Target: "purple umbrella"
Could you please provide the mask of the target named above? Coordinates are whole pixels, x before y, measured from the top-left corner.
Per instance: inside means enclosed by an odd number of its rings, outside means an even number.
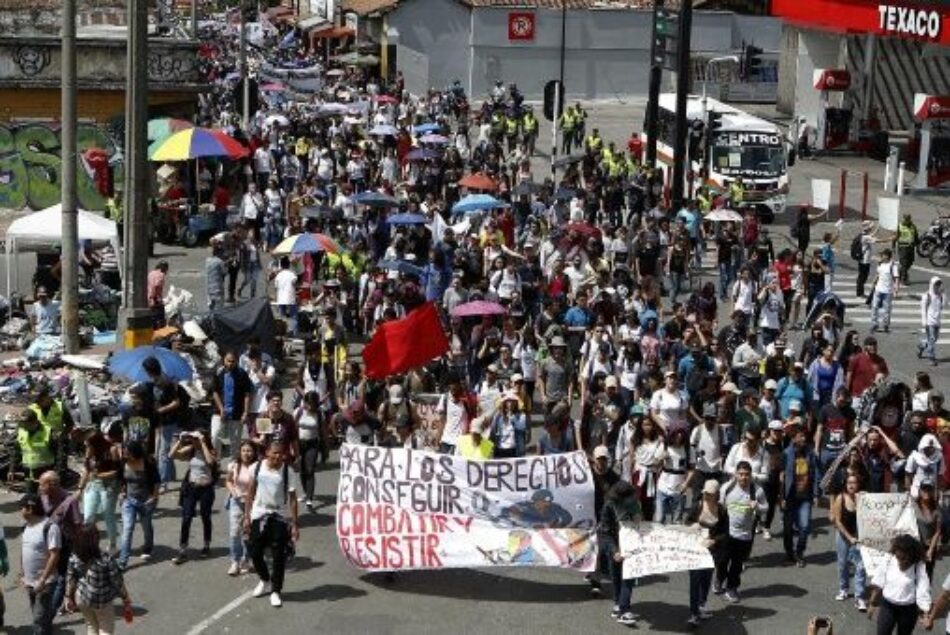
[[[434,160],[439,158],[440,154],[434,150],[426,148],[411,150],[406,156],[407,160],[412,161]]]
[[[480,300],[474,301],[459,305],[453,309],[451,313],[452,317],[469,317],[491,315],[503,315],[507,314],[507,309],[503,306],[495,302]]]

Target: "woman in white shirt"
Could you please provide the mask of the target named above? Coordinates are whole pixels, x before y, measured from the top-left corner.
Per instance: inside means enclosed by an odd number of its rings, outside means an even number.
[[[930,582],[923,559],[923,548],[917,539],[905,534],[894,538],[891,545],[890,554],[872,575],[868,615],[871,620],[877,612],[877,635],[891,635],[896,631],[897,635],[911,635],[917,622],[919,610],[927,614],[931,607]]]
[[[308,392],[304,396],[301,406],[294,412],[295,422],[297,426],[301,458],[299,475],[304,495],[304,501],[308,511],[313,512],[313,507],[315,484],[315,475],[321,452],[321,440],[322,414],[320,410],[320,395],[316,392]]]
[[[740,272],[739,278],[734,284],[732,292],[732,296],[734,304],[734,311],[741,311],[748,316],[752,316],[755,310],[756,285],[748,268],[743,268]]]
[[[679,389],[677,377],[675,371],[667,371],[664,376],[665,386],[653,394],[650,403],[650,415],[652,419],[664,433],[669,433],[675,428],[681,426],[687,426],[686,415],[688,402]]]

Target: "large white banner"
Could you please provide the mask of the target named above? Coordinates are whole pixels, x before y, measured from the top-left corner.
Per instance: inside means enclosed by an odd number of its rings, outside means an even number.
[[[860,540],[860,551],[865,569],[870,577],[887,558],[891,541],[895,537],[902,534],[908,534],[916,538],[919,537],[913,504],[908,493],[858,493],[857,498],[857,514],[858,536]]]
[[[896,232],[898,228],[900,207],[900,198],[879,196],[877,197],[878,209],[878,221],[880,229]]]
[[[828,211],[830,208],[831,194],[831,181],[826,179],[811,179],[812,193],[812,208]]]
[[[713,559],[705,542],[708,536],[707,531],[699,527],[692,527],[665,525],[650,522],[621,523],[619,545],[621,552],[624,556],[623,569],[623,579],[630,579],[670,572],[685,571],[696,569],[710,569],[714,567]]]
[[[344,444],[341,450],[336,525],[338,540],[343,554],[354,565],[365,570],[389,570],[490,567],[495,566],[548,566],[593,571],[597,554],[593,483],[589,464],[583,452],[487,461],[469,461],[458,457],[401,448],[383,448]]]

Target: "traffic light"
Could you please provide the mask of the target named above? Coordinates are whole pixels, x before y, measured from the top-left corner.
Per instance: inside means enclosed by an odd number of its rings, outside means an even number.
[[[745,74],[746,78],[757,76],[762,64],[761,54],[763,53],[763,49],[749,44],[745,49]]]
[[[677,13],[669,9],[661,7],[655,7],[654,15],[652,55],[654,65],[669,68],[675,71],[675,54],[678,49],[679,27],[679,17]]]
[[[668,9],[658,7],[656,10],[656,35],[660,37],[677,37],[678,31],[677,14]]]
[[[720,112],[710,111],[707,116],[708,120],[707,124],[707,128],[710,134],[711,133],[718,131],[723,127],[723,113]]]
[[[559,80],[550,80],[545,84],[544,89],[543,115],[547,121],[552,121],[559,118],[563,112],[565,99],[563,86]],[[557,109],[556,115],[554,110]]]
[[[690,124],[688,140],[688,155],[691,160],[700,160],[703,148],[702,141],[705,128],[705,123],[699,119],[695,119]]]

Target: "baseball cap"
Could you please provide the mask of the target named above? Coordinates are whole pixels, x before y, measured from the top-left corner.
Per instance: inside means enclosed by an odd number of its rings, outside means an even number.
[[[713,479],[707,479],[703,486],[702,492],[705,494],[718,495],[720,490],[720,484],[717,480]]]
[[[726,393],[741,394],[741,392],[738,388],[735,383],[731,382],[727,382],[721,387],[720,391]]]
[[[767,390],[776,390],[777,388],[777,383],[774,379],[770,379],[765,382],[764,387]]]
[[[772,420],[768,425],[768,430],[784,430],[784,425],[781,420]]]
[[[594,460],[602,458],[609,459],[609,451],[607,447],[603,445],[598,445],[593,452],[593,456]]]
[[[605,380],[605,388],[618,387],[618,381],[616,376],[610,374]]]
[[[392,405],[399,405],[403,402],[404,398],[404,388],[400,385],[391,385],[388,390],[389,400]]]
[[[800,412],[802,411],[802,403],[798,400],[791,400],[789,403],[789,411],[794,410]]]

